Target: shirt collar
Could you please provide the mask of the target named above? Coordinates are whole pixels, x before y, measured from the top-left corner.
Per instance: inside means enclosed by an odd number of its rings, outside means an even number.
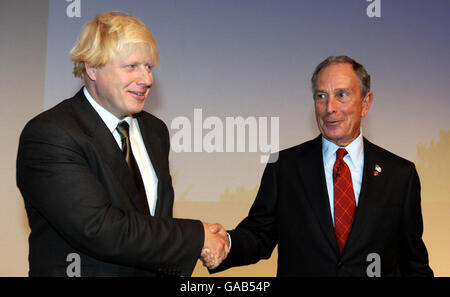
[[[131,125],[131,117],[126,117],[122,120],[118,118],[102,106],[91,96],[86,87],[84,87],[83,90],[84,94],[88,100],[89,102],[99,115],[102,119],[108,128],[111,133],[113,133],[117,126],[119,122],[126,120],[129,125]]]
[[[361,167],[363,160],[363,141],[362,132],[360,129],[360,133],[358,137],[345,147],[341,147],[332,142],[328,140],[322,135],[322,152],[324,160],[328,163],[332,157],[334,162],[336,152],[338,148],[345,148],[347,151],[351,161],[355,167]]]

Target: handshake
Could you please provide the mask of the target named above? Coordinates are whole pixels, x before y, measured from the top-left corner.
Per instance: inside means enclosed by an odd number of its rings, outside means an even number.
[[[213,224],[203,223],[204,231],[205,235],[204,244],[200,257],[200,259],[205,267],[209,269],[213,269],[217,268],[220,264],[227,256],[230,250],[228,236],[226,231],[222,225],[218,224]]]

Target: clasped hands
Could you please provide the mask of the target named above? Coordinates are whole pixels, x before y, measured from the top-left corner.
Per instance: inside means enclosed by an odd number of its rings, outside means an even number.
[[[219,266],[222,261],[226,258],[230,250],[229,245],[227,232],[221,224],[213,224],[203,223],[205,235],[204,245],[200,257],[201,262],[209,269],[214,269]]]

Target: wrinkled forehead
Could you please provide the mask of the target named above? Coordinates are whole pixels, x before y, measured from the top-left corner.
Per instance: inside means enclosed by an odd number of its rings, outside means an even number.
[[[350,63],[335,63],[327,66],[320,70],[317,77],[316,84],[316,90],[344,89],[348,89],[359,88],[359,81],[357,76]]]

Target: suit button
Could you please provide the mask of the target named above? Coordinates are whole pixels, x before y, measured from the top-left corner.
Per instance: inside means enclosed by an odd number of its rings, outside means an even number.
[[[343,264],[340,260],[337,264],[337,266],[339,269],[343,267]]]

